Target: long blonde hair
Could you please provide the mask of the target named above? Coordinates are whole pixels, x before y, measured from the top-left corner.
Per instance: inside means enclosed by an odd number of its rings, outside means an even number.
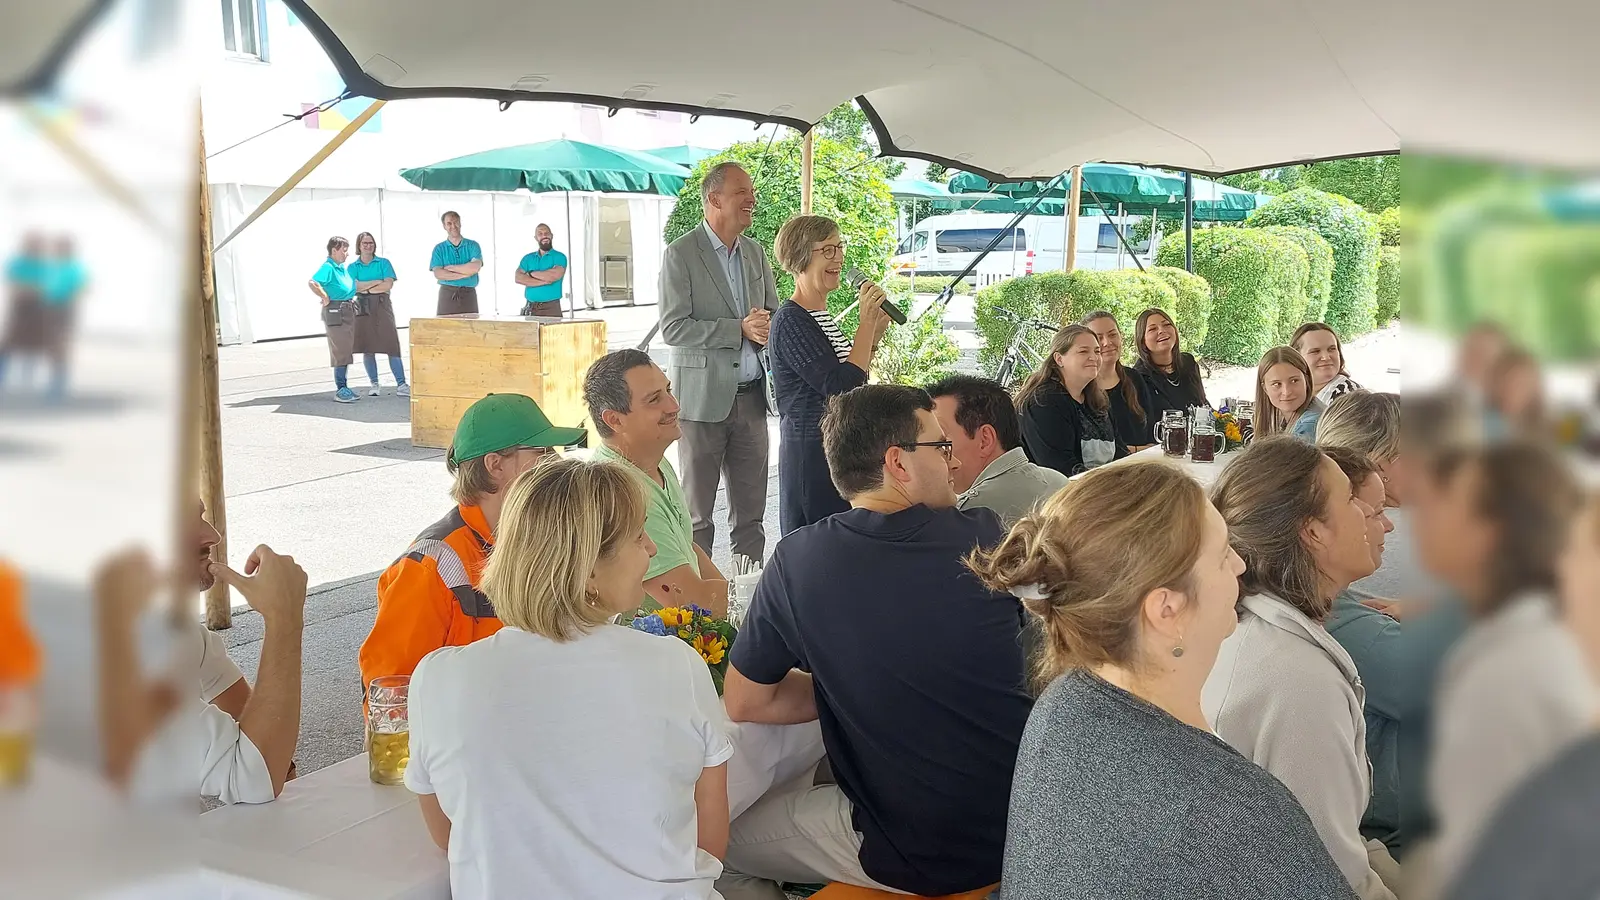
[[[1254,430],[1258,437],[1272,436],[1288,430],[1303,413],[1317,402],[1309,366],[1302,355],[1291,347],[1280,346],[1269,349],[1260,361],[1257,370]],[[1278,410],[1268,397],[1265,386],[1265,377],[1269,369],[1280,363],[1286,363],[1298,369],[1305,379],[1306,397],[1301,406],[1291,415],[1287,415]]]
[[[1378,464],[1387,464],[1399,456],[1401,441],[1401,405],[1399,394],[1360,391],[1352,391],[1336,397],[1318,421],[1317,444],[1323,447],[1345,447],[1365,454]]]
[[[1042,620],[1046,639],[1034,672],[1040,688],[1067,670],[1107,664],[1136,667],[1142,601],[1152,591],[1163,587],[1189,594],[1193,570],[1201,552],[1208,500],[1196,481],[1177,468],[1160,460],[1098,468],[1062,488],[1037,512],[1021,518],[994,550],[972,552],[966,564],[990,590],[1010,592],[1028,588],[1039,597],[1023,601],[1026,608]]]
[[[610,614],[590,602],[586,587],[591,574],[613,556],[620,544],[635,537],[646,518],[645,498],[633,477],[617,463],[564,459],[547,462],[519,476],[508,489],[495,540],[480,583],[502,623],[558,641],[566,641],[609,620]]]
[[[1016,396],[1016,404],[1019,410],[1038,393],[1046,383],[1052,380],[1066,388],[1055,359],[1056,355],[1067,353],[1080,336],[1087,335],[1098,345],[1099,339],[1095,333],[1084,325],[1074,324],[1063,327],[1055,334],[1049,351],[1038,367],[1023,383]],[[1091,379],[1084,389],[1084,402],[1096,413],[1105,413],[1109,408],[1109,400],[1104,390],[1100,388],[1095,380]]]

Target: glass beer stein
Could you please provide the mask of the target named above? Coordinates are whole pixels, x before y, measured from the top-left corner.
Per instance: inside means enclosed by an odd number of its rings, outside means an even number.
[[[407,703],[410,675],[374,677],[368,689],[368,715],[367,736],[370,778],[374,783],[386,785],[401,785],[409,758],[409,733]]]

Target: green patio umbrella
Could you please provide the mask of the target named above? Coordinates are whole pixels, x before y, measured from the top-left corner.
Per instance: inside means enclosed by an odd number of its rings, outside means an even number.
[[[676,197],[690,173],[686,167],[650,154],[569,140],[560,140],[495,149],[400,171],[401,178],[425,190],[463,191],[468,190],[503,191],[527,190],[536,193],[563,191],[657,194]]]
[[[1115,211],[1115,204],[1120,204],[1126,214],[1145,215],[1157,210],[1164,217],[1182,216],[1184,190],[1182,176],[1157,170],[1121,164],[1092,163],[1083,166],[1082,212],[1099,211],[1096,195]],[[1195,216],[1196,221],[1242,221],[1250,211],[1267,201],[1267,197],[1201,178],[1194,178]],[[1036,196],[1045,183],[1034,181],[993,184],[973,173],[960,173],[951,178],[950,189],[957,196],[973,192],[997,194],[1023,201]],[[1050,191],[1038,212],[1047,215],[1060,214],[1063,207],[1050,201],[1065,199],[1067,191],[1065,186]],[[995,203],[987,207],[995,211],[1008,211],[1004,204]]]
[[[944,184],[922,179],[902,178],[893,180],[889,183],[891,194],[895,200],[932,200],[947,199],[952,196],[951,191]]]
[[[720,155],[723,151],[689,145],[680,145],[671,147],[653,148],[643,152],[691,169],[703,160]]]

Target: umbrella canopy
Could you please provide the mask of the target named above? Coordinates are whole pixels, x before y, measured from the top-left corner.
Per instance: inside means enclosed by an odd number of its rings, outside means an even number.
[[[457,96],[592,103],[730,116],[808,127],[847,99],[858,98],[885,155],[927,159],[1003,182],[1047,177],[1084,161],[1111,160],[1219,174],[1340,156],[1436,148],[1511,161],[1572,166],[1600,166],[1600,116],[1591,115],[1600,62],[1591,45],[1600,28],[1600,4],[1555,0],[1429,0],[1278,4],[1251,0],[1162,0],[1093,6],[1049,0],[978,4],[956,0],[818,0],[802,5],[734,0],[599,0],[562,4],[504,0],[456,0],[442,17],[436,0],[284,0],[321,43],[351,89],[380,98]],[[761,36],[705,53],[704,36],[713,32]],[[545,41],[530,57],[527,34],[594,35],[594,40]],[[781,60],[805,60],[806,77],[798,78]],[[838,41],[839,22],[850,22],[850,40]]]
[[[724,151],[688,145],[680,145],[671,147],[655,148],[643,151],[651,155],[688,168],[692,168],[704,159],[715,157]]]
[[[1093,194],[1111,206],[1121,203],[1127,213],[1146,214],[1155,209],[1165,216],[1181,215],[1185,186],[1181,176],[1146,168],[1111,164],[1085,164],[1082,171],[1085,190],[1082,195],[1082,210],[1098,209]],[[1241,221],[1268,197],[1201,178],[1194,178],[1195,219],[1203,221]],[[956,197],[973,191],[997,194],[1023,202],[1035,196],[1049,182],[1043,181],[1010,182],[994,185],[979,175],[963,172],[952,177],[950,187]],[[1046,195],[1052,199],[1064,199],[1068,191],[1064,179]],[[995,203],[986,208],[981,204],[976,208],[1007,212]]]
[[[467,190],[551,192],[567,191],[677,195],[690,173],[685,167],[645,153],[568,140],[560,140],[495,149],[400,171],[402,178],[425,190],[463,191]]]
[[[947,199],[952,196],[951,191],[941,183],[920,179],[907,179],[903,178],[890,181],[890,191],[893,198],[899,200],[928,200]]]

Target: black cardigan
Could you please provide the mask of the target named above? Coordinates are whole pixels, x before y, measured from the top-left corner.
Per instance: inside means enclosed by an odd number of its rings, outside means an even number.
[[[1145,380],[1152,403],[1147,420],[1152,426],[1160,421],[1162,412],[1174,409],[1186,411],[1195,406],[1210,406],[1200,375],[1200,369],[1193,356],[1186,352],[1180,354],[1180,363],[1171,375],[1157,369],[1142,359],[1135,364],[1134,371]]]
[[[1160,415],[1152,415],[1155,403],[1147,380],[1136,371],[1123,367],[1119,384],[1107,392],[1110,403],[1109,415],[1120,439],[1129,447],[1154,445],[1153,428]],[[1124,384],[1131,385],[1138,399],[1142,416],[1135,416],[1123,393]]]
[[[791,300],[783,304],[773,315],[767,348],[780,420],[780,427],[788,433],[809,437],[820,436],[820,425],[829,396],[846,392],[867,383],[867,374],[853,364],[839,361],[833,346],[811,313]]]
[[[1021,406],[1020,425],[1025,452],[1033,463],[1072,476],[1086,471],[1080,442],[1087,439],[1115,442],[1115,458],[1123,458],[1129,454],[1127,445],[1115,429],[1107,413],[1098,413],[1074,399],[1056,379],[1050,379]]]

